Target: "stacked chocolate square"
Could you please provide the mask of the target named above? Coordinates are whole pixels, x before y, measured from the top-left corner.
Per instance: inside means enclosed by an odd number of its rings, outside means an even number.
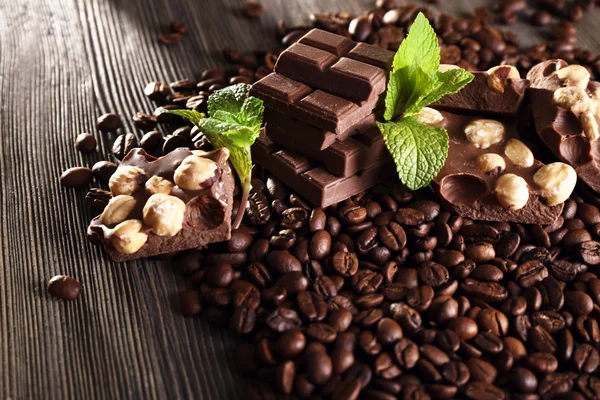
[[[266,129],[253,147],[253,159],[317,207],[325,207],[345,199],[396,175],[395,167],[375,122],[377,114],[381,107],[386,87],[387,76],[394,54],[387,50],[363,43],[358,44],[345,37],[317,29],[313,29],[280,55],[273,73],[254,84],[250,94],[264,100]]]

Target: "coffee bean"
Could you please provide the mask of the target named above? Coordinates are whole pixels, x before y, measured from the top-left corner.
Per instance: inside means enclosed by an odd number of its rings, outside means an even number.
[[[459,386],[463,386],[469,381],[470,377],[470,372],[466,364],[460,362],[456,362],[452,361],[444,365],[442,369],[442,374],[445,379],[452,384]]]
[[[291,248],[295,244],[296,240],[296,235],[294,231],[289,229],[285,229],[280,231],[276,234],[272,236],[269,243],[271,248],[283,250],[287,250]]]
[[[384,318],[378,321],[377,328],[377,337],[378,341],[384,345],[391,345],[395,343],[403,337],[403,333],[402,329],[398,323],[392,319],[388,318]]]
[[[313,232],[326,229],[326,223],[327,217],[324,211],[320,209],[314,209],[311,213],[309,220],[309,228],[311,232]]]
[[[573,354],[573,361],[575,365],[578,370],[584,373],[590,374],[594,372],[598,367],[600,363],[600,356],[597,349],[591,345],[587,343],[583,343],[575,347]]]
[[[492,260],[496,256],[494,248],[491,243],[485,242],[475,242],[474,244],[468,245],[464,253],[466,257],[471,259],[477,263],[481,263],[486,262]]]
[[[79,281],[69,276],[61,275],[57,275],[50,279],[47,284],[48,293],[52,296],[59,299],[64,300],[74,300],[79,297],[82,287]]]
[[[274,271],[280,274],[291,272],[302,272],[302,267],[298,259],[292,255],[288,251],[280,250],[275,250],[270,252],[267,256],[267,262],[272,269]]]
[[[243,6],[243,11],[247,18],[257,18],[261,16],[263,12],[263,7],[260,3],[253,1],[247,1]]]
[[[288,272],[284,274],[275,282],[275,286],[284,288],[288,294],[294,295],[303,292],[307,290],[308,286],[308,281],[301,271],[294,271],[292,272]]]
[[[81,188],[86,186],[92,181],[93,177],[93,172],[89,168],[81,167],[76,167],[65,170],[60,177],[60,181],[63,186],[67,188]]]
[[[390,222],[387,226],[381,226],[378,231],[378,234],[384,246],[386,246],[389,250],[394,251],[398,251],[403,248],[406,244],[407,240],[406,234],[403,228],[398,224],[394,222]]]
[[[503,349],[503,343],[499,337],[490,332],[479,332],[473,339],[473,343],[480,349],[484,352],[491,354],[496,354],[500,353]]]
[[[303,316],[310,321],[321,321],[326,317],[327,313],[327,304],[324,298],[320,294],[309,292],[303,291],[298,293],[297,300],[298,309]]]
[[[186,290],[180,294],[179,299],[179,304],[181,313],[185,316],[192,317],[200,315],[202,308],[202,298],[200,292],[193,290]]]
[[[565,304],[571,312],[576,315],[581,315],[585,316],[590,314],[593,309],[593,302],[590,296],[584,292],[575,290],[573,291],[565,291]]]
[[[119,129],[123,129],[123,124],[121,118],[115,114],[110,113],[100,116],[96,121],[96,128],[103,133],[115,133]]]
[[[528,332],[532,345],[540,352],[548,352],[552,353],[556,352],[557,348],[557,344],[553,337],[544,329],[540,326],[535,326],[530,328]]]
[[[354,205],[350,205],[342,208],[339,212],[340,219],[347,224],[358,224],[362,223],[365,219],[367,215],[366,209],[363,207]]]
[[[235,309],[232,315],[230,322],[230,328],[235,332],[240,335],[249,334],[254,329],[256,322],[256,311],[252,308],[244,306],[240,306]]]
[[[298,315],[297,312],[292,309],[281,306],[278,307],[266,317],[266,323],[269,328],[276,332],[282,333],[298,327],[301,325],[301,320]]]
[[[472,296],[488,302],[499,302],[505,300],[508,296],[507,290],[501,284],[494,282],[483,282],[468,278],[459,285],[462,291]]]
[[[96,188],[91,188],[86,195],[85,199],[87,204],[93,209],[101,213],[105,208],[112,197],[112,194],[108,191]]]
[[[124,135],[119,135],[113,144],[112,149],[113,156],[119,160],[122,160],[129,152],[131,150],[138,145],[136,137],[131,133]]]
[[[157,150],[162,149],[164,143],[164,139],[162,135],[159,131],[150,131],[145,134],[140,141],[141,147],[148,152],[154,152]]]
[[[308,217],[308,214],[306,209],[299,207],[293,207],[286,210],[282,213],[282,217],[281,226],[286,229],[290,229],[295,230],[301,228],[304,224]]]
[[[476,323],[473,319],[465,317],[457,317],[448,321],[447,327],[457,333],[461,340],[469,340],[475,337],[478,332],[478,328]]]
[[[594,240],[590,240],[579,244],[577,248],[579,255],[584,262],[591,265],[596,265],[600,264],[600,243]]]
[[[100,161],[95,163],[92,168],[92,172],[94,176],[99,182],[107,184],[109,182],[110,178],[117,168],[117,165],[111,162],[107,161]]]
[[[357,256],[353,253],[343,252],[337,252],[332,259],[332,266],[338,274],[342,276],[349,277],[354,275],[358,270],[359,264]]]
[[[416,210],[412,208],[402,208],[398,209],[394,217],[397,222],[402,225],[409,226],[416,226],[423,223],[425,220],[425,215],[420,211]]]
[[[304,350],[306,346],[306,340],[305,336],[302,332],[296,331],[287,331],[280,336],[277,340],[275,347],[279,355],[285,359],[288,360],[297,358]]]
[[[422,264],[419,269],[419,277],[421,281],[425,284],[430,286],[436,288],[446,283],[449,279],[449,274],[447,269],[443,265],[433,262],[429,261]]]
[[[481,359],[477,358],[471,358],[466,361],[466,364],[469,370],[472,381],[478,381],[490,383],[494,383],[496,379],[497,375],[497,371],[494,366],[487,362]]]
[[[533,286],[534,284],[542,280],[548,276],[548,271],[546,267],[538,260],[530,260],[518,266],[515,272],[515,276],[518,282],[521,287],[526,288]]]

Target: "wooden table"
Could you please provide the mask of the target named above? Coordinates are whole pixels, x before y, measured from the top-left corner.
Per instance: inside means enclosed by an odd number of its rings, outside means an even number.
[[[204,68],[222,63],[220,49],[230,43],[246,50],[274,43],[273,26],[278,19],[300,22],[312,12],[343,9],[357,12],[372,6],[373,0],[262,0],[267,12],[256,22],[239,17],[240,0],[5,0],[0,2],[0,237],[0,397],[4,399],[183,398],[221,399],[241,397],[241,384],[233,360],[235,340],[227,331],[218,330],[197,319],[186,319],[176,312],[176,296],[186,285],[165,262],[147,260],[120,265],[107,261],[99,249],[87,243],[84,234],[91,215],[84,201],[85,191],[64,190],[57,179],[66,167],[92,164],[108,156],[109,142],[99,134],[101,153],[82,155],[74,150],[73,143],[77,133],[94,130],[94,120],[109,110],[121,114],[132,129],[129,117],[139,110],[154,110],[141,91],[146,83],[155,80],[171,81],[187,77],[197,77]],[[70,304],[50,299],[45,288],[47,280],[58,273],[77,277],[83,284],[83,296]],[[157,37],[175,17],[183,20],[191,31],[180,44],[168,47],[157,44]],[[600,12],[587,13],[580,32],[580,42],[598,51],[600,47],[596,21]],[[455,13],[465,12],[472,4],[487,5],[491,1],[444,0],[442,7]],[[525,44],[537,40],[537,35],[521,25]]]

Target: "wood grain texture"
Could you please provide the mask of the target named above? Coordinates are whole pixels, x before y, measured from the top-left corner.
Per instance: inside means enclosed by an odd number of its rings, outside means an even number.
[[[0,261],[0,397],[4,399],[120,399],[219,399],[244,397],[233,359],[235,339],[225,331],[215,329],[196,319],[187,319],[177,314],[175,297],[186,285],[164,261],[148,260],[120,265],[107,261],[99,249],[87,244],[84,233],[91,215],[83,200],[85,191],[64,190],[57,178],[66,167],[91,164],[106,157],[110,141],[98,134],[100,153],[81,155],[72,148],[77,133],[93,130],[96,117],[108,111],[120,113],[128,123],[134,112],[154,110],[141,91],[148,81],[197,77],[204,68],[222,63],[220,48],[229,43],[247,50],[268,43],[275,45],[272,28],[277,19],[300,23],[311,12],[342,9],[356,12],[372,6],[373,0],[263,0],[267,13],[255,22],[237,16],[242,0],[0,0]],[[83,297],[72,303],[55,301],[46,295],[45,282],[57,273],[76,276],[84,285]],[[173,17],[184,20],[190,32],[180,44],[170,47],[160,46],[155,39]],[[581,24],[580,41],[596,51],[600,49],[596,12],[588,14]],[[489,1],[445,0],[442,7],[458,14]],[[537,39],[521,26],[526,44]]]

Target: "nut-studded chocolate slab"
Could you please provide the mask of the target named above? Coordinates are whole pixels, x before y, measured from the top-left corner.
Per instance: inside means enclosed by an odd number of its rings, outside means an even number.
[[[358,133],[344,141],[337,141],[323,151],[317,150],[305,145],[302,136],[289,135],[288,126],[275,124],[268,122],[265,127],[265,133],[271,140],[285,148],[295,151],[322,163],[324,167],[336,176],[349,177],[381,160],[392,160],[379,129],[375,126],[362,133]]]
[[[480,117],[442,112],[443,120],[437,122],[448,130],[450,141],[449,153],[446,163],[434,181],[437,192],[443,201],[461,215],[475,220],[500,221],[534,224],[551,224],[560,214],[564,205],[547,206],[542,196],[543,191],[534,180],[534,175],[544,165],[539,161],[534,159],[532,154],[518,138],[514,118],[485,119]],[[513,196],[509,192],[507,201],[513,205],[518,205],[519,209],[502,204],[496,192],[504,179],[515,175],[524,180],[514,188],[526,190]],[[508,187],[512,190],[513,184],[508,181]]]
[[[320,90],[315,90],[308,86],[277,73],[272,73],[257,82],[251,87],[250,94],[263,100],[266,107],[308,123],[320,129],[338,134],[343,133],[373,113],[379,100],[377,95],[359,105],[351,101]]]
[[[525,96],[526,90],[529,86],[529,80],[518,78],[518,72],[509,66],[499,66],[486,71],[473,72],[474,76],[473,81],[458,93],[445,96],[431,106],[435,108],[451,112],[470,112],[479,114],[510,115],[517,115]]]
[[[304,198],[316,207],[326,207],[346,199],[396,175],[394,162],[382,161],[372,164],[366,169],[349,177],[337,177],[313,161],[293,151],[282,149],[271,141],[263,132],[252,148],[252,156],[255,161],[293,189]]]
[[[297,42],[281,53],[275,66],[274,71],[289,78],[308,85],[357,102],[366,101],[383,93],[386,87],[387,69],[393,59],[394,53],[385,49],[369,45],[362,45],[358,48],[358,44],[343,36],[318,29],[313,29]],[[367,51],[364,46],[372,46]],[[379,66],[383,64],[386,70]]]
[[[528,76],[532,81],[532,87],[529,91],[537,134],[550,150],[561,160],[571,165],[577,173],[578,177],[595,191],[600,193],[600,143],[598,139],[598,125],[600,121],[598,114],[600,99],[600,82],[589,82],[589,76],[584,69],[580,69],[573,65],[569,71],[567,62],[561,60],[549,60],[533,68]],[[571,86],[567,82],[569,74],[581,76],[572,78],[582,80],[579,87],[571,80]],[[578,94],[583,97],[577,98]]]
[[[207,244],[230,239],[234,181],[231,169],[227,160],[229,153],[225,148],[208,153],[179,148],[158,159],[148,154],[142,149],[133,149],[123,160],[111,178],[109,184],[113,197],[102,214],[91,221],[88,231],[90,240],[99,241],[113,260],[118,262],[202,247]]]
[[[309,147],[314,150],[324,150],[338,141],[345,141],[353,135],[364,132],[371,128],[375,127],[379,113],[375,112],[357,123],[346,131],[339,134],[332,132],[316,128],[314,126],[268,108],[264,110],[264,122],[271,123],[281,126],[285,126],[287,133],[291,136],[302,139],[302,145]]]

